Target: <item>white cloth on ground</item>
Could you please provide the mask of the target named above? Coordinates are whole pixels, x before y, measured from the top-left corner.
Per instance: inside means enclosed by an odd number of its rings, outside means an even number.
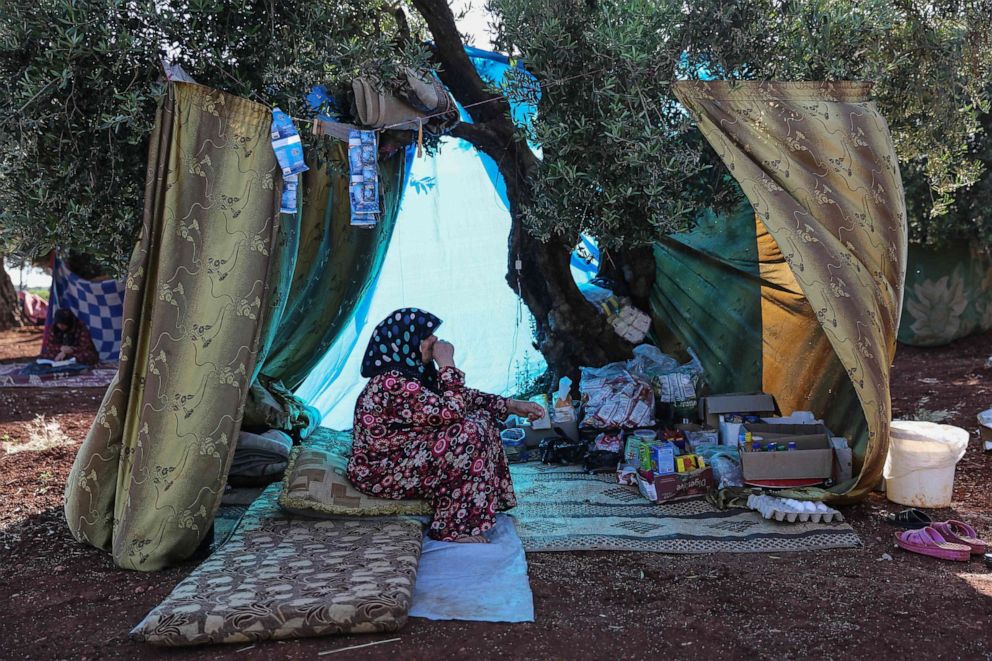
[[[425,535],[413,598],[409,616],[437,620],[453,620],[499,622],[534,622],[533,596],[530,588],[524,551],[512,519],[504,514],[499,514],[494,528],[487,533],[490,544],[442,542],[431,539]]]

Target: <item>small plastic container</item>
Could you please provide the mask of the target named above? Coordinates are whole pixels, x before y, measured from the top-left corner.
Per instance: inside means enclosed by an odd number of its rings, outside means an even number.
[[[633,435],[638,438],[642,442],[651,443],[657,440],[657,434],[654,430],[650,429],[643,428],[634,430]]]
[[[524,460],[524,454],[527,448],[525,442],[526,434],[524,430],[519,428],[511,428],[501,431],[500,436],[508,462],[519,462]]]

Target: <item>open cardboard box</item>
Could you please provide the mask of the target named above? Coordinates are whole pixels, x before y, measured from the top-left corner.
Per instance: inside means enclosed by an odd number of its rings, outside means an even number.
[[[710,395],[700,399],[699,410],[700,417],[709,428],[719,428],[719,415],[736,413],[747,414],[769,414],[777,411],[773,396],[765,393],[731,393],[733,394]]]
[[[766,452],[741,452],[742,470],[744,481],[798,479],[827,479],[833,475],[834,452],[826,428],[822,425],[774,425],[749,423],[744,425],[745,430],[751,432],[753,436],[761,437],[763,442],[796,443],[797,449],[792,451]]]
[[[735,393],[704,397],[700,401],[700,416],[708,427],[719,429],[720,443],[724,445],[736,446],[741,424],[723,421],[726,414],[738,414],[761,415],[770,414],[776,412],[776,406],[772,396],[764,393]]]

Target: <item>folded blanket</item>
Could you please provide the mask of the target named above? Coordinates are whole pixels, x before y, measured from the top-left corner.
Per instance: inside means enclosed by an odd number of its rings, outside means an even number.
[[[244,431],[240,433],[229,473],[229,475],[254,477],[278,475],[285,470],[290,452],[292,448],[292,438],[287,434],[278,430],[270,430],[260,434],[256,434]]]

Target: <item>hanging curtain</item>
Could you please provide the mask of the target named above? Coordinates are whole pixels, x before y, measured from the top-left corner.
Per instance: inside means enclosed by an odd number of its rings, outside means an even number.
[[[295,269],[288,287],[289,299],[278,323],[261,372],[263,378],[281,382],[287,388],[294,389],[304,380],[351,318],[357,304],[367,292],[378,274],[393,231],[405,182],[406,154],[403,150],[380,160],[380,189],[383,195],[383,212],[380,222],[372,229],[351,227],[350,222],[346,149],[344,143],[334,142],[331,146],[331,162],[314,164],[303,176],[304,201]]]
[[[735,177],[780,253],[858,396],[868,428],[866,439],[854,447],[861,469],[853,482],[837,486],[828,499],[838,502],[862,498],[878,483],[887,451],[890,421],[889,368],[894,354],[905,279],[907,228],[902,184],[888,126],[868,97],[868,83],[680,81],[673,86],[678,99],[686,106],[702,132]],[[779,377],[762,377],[766,388],[792,382],[810,383],[817,378],[815,366],[805,365],[806,347],[780,339],[768,346],[783,354]],[[762,305],[763,339],[775,325],[774,314],[789,314],[791,305]],[[806,332],[807,346],[816,338]],[[763,361],[770,355],[763,348]]]
[[[66,486],[65,514],[75,538],[111,552],[119,567],[152,571],[189,557],[206,535],[219,505],[255,363],[264,312],[281,242],[289,235],[279,225],[293,216],[279,216],[280,175],[270,143],[271,111],[260,105],[194,84],[170,82],[151,137],[143,228],[126,280],[120,369],[104,398],[93,425],[76,458]]]

